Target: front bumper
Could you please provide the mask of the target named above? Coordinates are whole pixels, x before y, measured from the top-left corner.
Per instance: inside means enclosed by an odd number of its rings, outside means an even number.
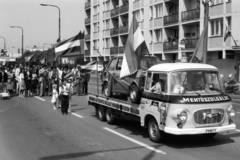
[[[189,135],[204,134],[215,133],[227,131],[234,130],[236,129],[236,125],[234,124],[229,124],[231,125],[222,126],[212,127],[196,128],[181,128],[183,129],[175,128],[166,127],[165,126],[164,131],[167,133],[175,135]]]

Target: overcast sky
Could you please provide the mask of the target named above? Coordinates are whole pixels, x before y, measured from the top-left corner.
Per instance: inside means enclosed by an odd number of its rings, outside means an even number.
[[[21,48],[22,41],[21,40],[22,32],[20,28],[10,28],[11,25],[20,26],[24,29],[24,47],[31,47],[35,45],[39,46],[43,46],[44,43],[50,44],[55,43],[58,38],[59,31],[58,27],[58,23],[59,13],[57,8],[53,7],[45,6],[40,6],[41,3],[50,4],[55,5],[59,7],[61,11],[61,40],[70,38],[78,34],[80,30],[84,30],[85,7],[84,9],[85,0],[0,0],[0,37],[5,37],[6,41],[6,48],[10,48],[13,47],[17,48]],[[4,48],[4,42],[2,38],[0,38],[0,49]]]

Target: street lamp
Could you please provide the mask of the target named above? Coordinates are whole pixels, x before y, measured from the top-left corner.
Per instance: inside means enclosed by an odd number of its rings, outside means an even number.
[[[23,28],[19,26],[9,26],[12,28],[20,28],[22,31],[22,55],[24,52],[24,39],[23,32]]]
[[[58,42],[62,41],[61,40],[61,22],[60,9],[59,7],[55,5],[45,4],[39,4],[42,6],[49,6],[58,8],[59,12],[59,37],[57,41]]]
[[[6,42],[5,37],[1,37],[0,35],[0,38],[3,38],[4,40],[4,50],[6,50]]]

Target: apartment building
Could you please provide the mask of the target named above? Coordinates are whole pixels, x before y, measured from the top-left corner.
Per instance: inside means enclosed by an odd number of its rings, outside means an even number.
[[[188,57],[193,54],[202,31],[203,31],[204,7],[202,4],[202,0],[87,0],[85,4],[85,51],[85,61],[100,60],[104,61],[108,60],[113,56],[124,54],[124,48],[127,38],[133,15],[135,16],[138,22],[146,41],[149,53],[156,56],[161,60],[172,61],[176,61],[180,60],[184,52]],[[209,12],[210,19],[209,23],[207,63],[214,65],[220,69],[222,76],[226,79],[229,74],[236,75],[238,82],[240,78],[239,70],[240,62],[240,47],[233,47],[240,44],[240,22],[240,0],[212,0],[212,5]],[[226,41],[224,41],[224,37],[227,26],[234,38],[228,37]]]

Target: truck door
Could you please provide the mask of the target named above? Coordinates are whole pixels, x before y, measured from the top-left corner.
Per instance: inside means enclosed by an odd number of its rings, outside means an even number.
[[[145,89],[144,92],[146,93],[145,97],[146,97],[145,109],[147,113],[152,113],[157,119],[158,123],[160,123],[162,118],[161,119],[161,115],[158,109],[162,104],[162,103],[167,102],[168,97],[167,92],[167,74],[165,73],[150,73],[152,74],[151,76],[149,72],[148,75],[148,76]]]

